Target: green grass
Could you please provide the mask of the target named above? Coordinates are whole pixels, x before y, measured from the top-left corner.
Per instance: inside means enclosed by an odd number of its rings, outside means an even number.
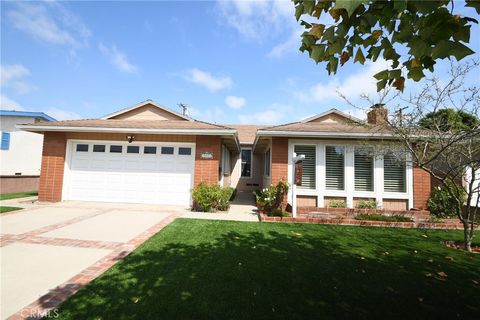
[[[460,240],[463,233],[456,231],[425,231],[413,229],[398,229],[291,224],[253,223],[177,219],[104,274],[88,285],[60,306],[60,319],[342,319],[346,318],[359,319],[475,319],[480,313],[479,297],[480,286],[473,281],[480,282],[480,256],[447,248],[442,244],[442,240]],[[444,272],[448,277],[443,281],[437,272]]]
[[[11,199],[28,197],[35,196],[39,194],[35,191],[36,192],[24,192],[14,193],[0,194],[0,200],[7,200]]]
[[[17,207],[5,206],[0,206],[0,213],[4,213],[12,211],[20,210],[24,208]]]

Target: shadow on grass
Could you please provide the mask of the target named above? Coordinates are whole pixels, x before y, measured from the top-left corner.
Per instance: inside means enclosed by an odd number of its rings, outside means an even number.
[[[60,319],[267,319],[331,319],[348,318],[363,319],[416,318],[429,319],[449,318],[474,319],[480,314],[478,302],[480,287],[471,280],[480,281],[479,257],[445,248],[439,242],[446,235],[436,232],[420,237],[426,231],[412,230],[388,230],[380,228],[350,228],[331,226],[280,225],[201,221],[179,219],[155,236],[126,258],[64,303],[60,309]],[[436,274],[441,270],[449,276],[444,281]],[[445,260],[445,254],[450,254],[454,260]]]

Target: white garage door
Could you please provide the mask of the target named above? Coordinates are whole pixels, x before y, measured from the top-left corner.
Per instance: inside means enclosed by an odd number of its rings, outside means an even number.
[[[64,199],[71,200],[140,203],[186,205],[190,204],[194,167],[194,144],[174,143],[129,143],[105,141],[101,142],[81,141],[69,141],[69,159],[65,174]]]

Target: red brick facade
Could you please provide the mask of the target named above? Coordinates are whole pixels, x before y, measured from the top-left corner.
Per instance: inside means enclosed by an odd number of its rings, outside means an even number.
[[[65,133],[57,132],[45,132],[44,136],[40,179],[39,186],[39,201],[56,202],[61,201],[62,197],[62,193],[65,161],[66,145],[66,138]]]
[[[271,155],[271,183],[275,184],[282,180],[284,181],[288,181],[288,138],[284,138],[274,137],[272,138]]]
[[[431,182],[431,177],[429,173],[422,169],[414,166],[413,171],[413,204],[414,208],[425,210],[427,209],[427,202],[430,195],[432,189]]]
[[[201,183],[212,184],[217,184],[219,180],[219,165],[221,149],[221,141],[219,136],[197,136],[196,139],[195,170],[194,177],[194,185],[196,186]],[[212,153],[213,159],[202,159],[201,155],[206,152]]]

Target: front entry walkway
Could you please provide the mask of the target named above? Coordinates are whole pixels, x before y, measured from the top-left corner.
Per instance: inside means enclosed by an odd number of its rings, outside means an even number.
[[[185,208],[145,205],[79,202],[65,202],[51,205],[36,205],[24,210],[0,215],[1,232],[0,241],[1,267],[1,319],[35,319],[47,315],[47,311],[55,307],[106,270],[172,221]]]

